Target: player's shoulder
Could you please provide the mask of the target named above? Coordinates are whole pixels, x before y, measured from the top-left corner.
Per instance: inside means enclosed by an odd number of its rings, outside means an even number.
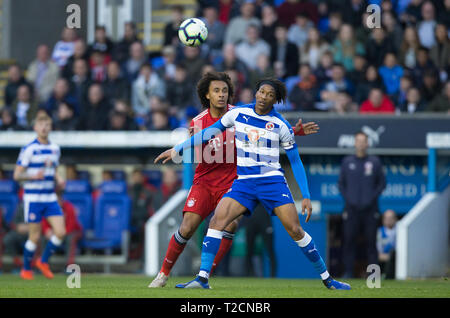
[[[288,121],[278,112],[275,110],[273,110],[272,116],[273,116],[275,120],[280,126],[284,126],[289,130],[293,129],[292,128],[292,127]]]
[[[34,139],[34,140],[25,145],[20,149],[23,151],[30,150],[37,147],[38,145],[39,147],[39,143],[37,139]]]
[[[195,117],[191,120],[194,122],[198,121],[205,117],[209,112],[209,108],[206,109],[201,112]]]

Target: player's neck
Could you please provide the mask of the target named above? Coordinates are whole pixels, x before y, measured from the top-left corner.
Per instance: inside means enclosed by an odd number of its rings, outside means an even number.
[[[39,143],[43,144],[47,144],[49,143],[48,141],[48,137],[46,137],[38,136],[37,138],[39,142]]]
[[[214,107],[212,104],[209,109],[210,114],[212,118],[221,118],[227,111],[227,107],[223,108]]]
[[[254,108],[255,113],[261,116],[262,116],[266,115],[272,111],[273,107],[265,108],[264,109],[257,106],[255,106],[255,110]]]

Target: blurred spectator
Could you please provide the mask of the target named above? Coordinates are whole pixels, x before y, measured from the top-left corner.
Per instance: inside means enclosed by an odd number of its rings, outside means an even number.
[[[166,81],[167,85],[167,98],[171,106],[175,106],[180,110],[190,105],[192,105],[193,101],[193,92],[195,88],[192,82],[187,81],[187,73],[185,68],[182,64],[178,64],[176,67],[175,75],[174,79],[170,79]]]
[[[183,51],[185,58],[182,63],[185,67],[187,71],[187,79],[193,83],[197,83],[201,76],[201,70],[203,66],[208,62],[201,56],[199,47],[191,47],[185,46]]]
[[[411,75],[413,76],[415,85],[421,87],[423,83],[423,77],[426,72],[436,70],[436,69],[433,63],[429,57],[429,51],[427,48],[420,46],[417,52],[416,66],[411,70]]]
[[[226,29],[224,24],[218,20],[218,12],[216,8],[212,6],[203,8],[203,18],[202,20],[205,24],[208,30],[208,36],[205,42],[202,46],[202,50],[205,50],[206,56],[210,56],[213,58],[221,53],[223,43]]]
[[[354,90],[354,86],[346,77],[345,68],[340,64],[334,64],[332,68],[331,80],[324,85],[321,89],[319,93],[320,98],[321,102],[317,103],[316,106],[319,109],[324,110],[328,110],[332,109],[336,106],[335,103],[339,97],[341,93],[345,93],[353,97]]]
[[[303,13],[299,13],[295,19],[295,23],[289,27],[287,36],[288,40],[296,45],[300,49],[304,45],[308,38],[308,34],[309,30],[314,26],[312,22],[308,19],[308,16]]]
[[[290,76],[295,75],[299,65],[299,50],[296,45],[292,42],[288,40],[287,34],[287,28],[281,24],[276,26],[275,31],[275,41],[269,42],[271,46],[271,61],[270,61],[273,66],[276,61],[282,62],[285,72],[284,76]]]
[[[169,122],[169,115],[167,110],[160,109],[162,110],[155,110],[150,113],[150,121],[148,125],[148,129],[151,130],[161,131],[162,130],[171,130],[171,128]]]
[[[82,39],[77,39],[74,44],[74,51],[73,55],[71,55],[67,61],[67,62],[62,71],[62,76],[67,79],[69,80],[73,75],[73,66],[74,62],[78,59],[82,59],[89,63],[89,56],[87,51],[87,47],[85,41]]]
[[[217,71],[222,72],[228,70],[236,70],[240,75],[243,79],[245,83],[249,78],[249,71],[246,65],[236,56],[236,52],[234,44],[225,44],[223,48],[223,61],[216,66]]]
[[[447,28],[444,24],[438,24],[435,29],[436,43],[430,50],[430,59],[438,69],[441,75],[440,78],[444,81],[449,77],[448,71],[450,67],[450,45],[449,34]]]
[[[319,66],[320,60],[322,56],[325,52],[330,50],[329,44],[324,40],[322,38],[317,28],[311,27],[308,32],[308,37],[304,45],[300,49],[300,59],[301,63],[308,63],[314,71]]]
[[[64,101],[58,104],[56,119],[53,122],[53,130],[58,131],[69,131],[76,130],[78,124],[78,120],[75,115],[74,106],[67,102]]]
[[[92,58],[93,52],[101,52],[105,60],[105,64],[109,63],[111,59],[114,48],[114,44],[108,36],[106,30],[105,26],[96,26],[94,36],[94,42],[89,46],[88,51],[88,55]]]
[[[378,200],[386,185],[386,180],[381,162],[379,158],[368,154],[369,143],[368,136],[362,132],[358,132],[355,136],[355,154],[346,156],[342,161],[338,184],[339,190],[345,201],[345,206],[343,216],[343,245],[344,277],[351,278],[354,274],[354,267],[356,254],[357,238],[362,230],[365,240],[365,248],[368,264],[377,264],[378,256],[376,245],[377,226],[379,221]]]
[[[53,116],[60,102],[66,101],[73,105],[74,105],[76,115],[79,114],[81,110],[79,108],[78,100],[76,96],[72,95],[69,90],[69,84],[67,80],[63,78],[59,78],[56,83],[53,90],[52,94],[45,104],[43,104],[43,108]],[[79,101],[82,102],[84,101]]]
[[[360,113],[395,113],[395,107],[394,105],[387,95],[386,96],[380,88],[372,88],[369,93],[368,99],[362,103],[360,109]]]
[[[406,67],[410,69],[414,68],[416,65],[416,60],[418,51],[420,44],[416,28],[412,26],[407,26],[404,31],[404,35],[401,44],[399,54],[399,62]]]
[[[106,129],[112,131],[124,131],[137,130],[137,125],[131,120],[129,120],[127,114],[114,109],[109,113],[107,127]]]
[[[425,106],[422,101],[421,95],[419,89],[415,87],[410,87],[407,92],[406,99],[406,101],[398,106],[401,113],[412,113],[419,112],[424,110]]]
[[[343,23],[342,18],[342,16],[340,12],[331,12],[329,16],[329,25],[327,30],[325,34],[324,35],[324,39],[329,43],[333,43],[335,40]]]
[[[75,164],[71,163],[67,164],[66,165],[66,173],[65,177],[67,181],[70,181],[79,180],[79,173],[77,169]]]
[[[367,5],[365,0],[345,0],[347,1],[342,1],[343,9],[342,7],[341,11],[343,15],[343,21],[351,25],[355,28],[359,27],[361,25],[363,13],[366,11]]]
[[[261,23],[262,21],[261,30],[261,38],[265,41],[270,44],[274,42],[276,40],[275,37],[275,29],[277,25],[279,25],[276,11],[274,7],[270,5],[263,5],[261,14],[262,12]]]
[[[376,244],[378,253],[378,260],[382,268],[382,273],[384,273],[386,279],[395,279],[395,258],[396,236],[396,227],[397,217],[395,211],[391,210],[386,210],[382,216],[382,226],[378,228],[377,233],[377,240]]]
[[[356,89],[354,99],[359,105],[368,98],[370,90],[373,88],[381,88],[384,92],[385,88],[383,82],[378,72],[376,66],[371,65],[366,69],[364,79],[357,81],[355,81],[356,85]]]
[[[128,59],[122,64],[123,76],[130,82],[134,81],[138,77],[141,66],[146,62],[146,57],[143,44],[137,40],[130,45],[130,55]]]
[[[382,24],[385,29],[387,38],[388,38],[393,47],[393,50],[398,53],[400,48],[400,44],[402,43],[403,36],[403,32],[402,28],[396,19],[393,12],[391,11],[384,11],[382,14]]]
[[[177,174],[176,170],[170,167],[166,166],[162,168],[162,183],[159,189],[157,197],[161,198],[161,205],[165,202],[174,194],[180,189],[181,183]],[[155,209],[158,209],[160,207],[155,206]]]
[[[419,22],[420,19],[421,21],[421,9],[423,1],[424,0],[411,0],[403,13],[400,17],[401,22],[405,24],[414,25]]]
[[[252,89],[256,89],[256,85],[257,83],[261,78],[272,77],[274,76],[274,71],[271,65],[269,58],[269,56],[264,54],[260,54],[256,59],[256,68],[250,72],[250,85]]]
[[[130,101],[131,97],[131,85],[126,79],[122,77],[119,63],[114,60],[108,64],[107,69],[107,78],[105,82],[103,82],[103,88],[105,96],[112,102],[116,100],[121,99],[128,101]]]
[[[149,101],[151,97],[155,95],[164,98],[166,93],[165,90],[166,90],[165,83],[159,77],[156,72],[153,71],[152,66],[148,63],[146,63],[141,66],[139,77],[133,82],[132,87],[132,107],[135,113],[139,116],[145,116],[149,111]]]
[[[403,67],[398,64],[396,58],[395,54],[389,51],[385,56],[383,65],[379,68],[379,72],[382,79],[386,88],[387,94],[391,96],[397,93],[399,89],[400,83],[400,79],[403,75]]]
[[[235,104],[236,106],[245,105],[252,103],[254,99],[254,96],[253,89],[249,87],[243,87],[240,92],[238,99],[238,102]]]
[[[346,70],[349,71],[353,70],[353,60],[355,56],[359,54],[364,56],[365,52],[364,46],[359,42],[357,42],[355,37],[353,33],[353,28],[347,24],[343,24],[339,32],[338,36],[332,45],[332,49],[334,60],[337,63],[343,64]]]
[[[70,90],[70,94],[76,97],[77,101],[81,104],[83,104],[87,102],[88,89],[92,82],[89,75],[89,68],[86,60],[82,59],[76,59],[73,64],[73,76],[69,80]]]
[[[139,42],[136,31],[136,24],[130,21],[124,23],[124,33],[123,37],[115,46],[113,52],[113,60],[118,61],[119,65],[125,62],[129,57],[131,44],[135,42]]]
[[[350,81],[356,85],[357,85],[365,80],[366,75],[366,71],[368,67],[366,58],[362,55],[356,55],[354,59],[354,67],[352,71],[348,73],[348,77]],[[377,71],[376,67],[374,71]]]
[[[63,199],[61,191],[57,195],[58,199],[58,203],[62,210],[64,215],[65,226],[66,234],[64,239],[65,245],[66,265],[72,264],[76,263],[75,260],[76,253],[79,240],[82,238],[83,230],[82,226],[79,222],[76,214],[74,205],[68,201]],[[52,229],[46,218],[42,218],[42,231],[46,239],[49,240],[53,234]]]
[[[30,63],[28,67],[27,74],[27,80],[34,85],[34,96],[36,96],[37,102],[40,103],[46,101],[50,96],[57,79],[59,75],[59,67],[50,58],[50,54],[48,46],[43,44],[38,46],[36,54],[36,59]]]
[[[88,97],[88,102],[84,105],[83,105],[81,114],[78,125],[78,130],[106,130],[107,126],[108,119],[108,115],[111,107],[104,95],[101,85],[96,83],[89,86]]]
[[[30,89],[28,85],[22,84],[17,90],[17,96],[16,100],[12,103],[12,109],[16,116],[17,120],[17,125],[18,125],[25,129],[31,129],[32,124],[32,120],[33,120],[38,109],[37,103],[32,99],[32,95]]]
[[[104,52],[99,50],[92,50],[92,52],[90,56],[90,69],[91,77],[92,81],[99,83],[101,83],[105,81],[107,76],[107,60],[106,56]]]
[[[447,27],[445,28],[450,28],[450,0],[443,0],[444,8],[438,11],[438,23],[444,24]]]
[[[437,112],[446,112],[450,115],[450,81],[447,81],[444,86],[442,90],[442,93],[437,96],[427,105],[426,110],[426,111]]]
[[[227,27],[225,35],[225,42],[226,44],[230,43],[235,44],[239,43],[241,41],[245,41],[246,37],[246,33],[249,25],[256,25],[260,28],[261,23],[259,19],[254,16],[255,12],[255,6],[252,0],[246,0],[241,4],[240,11],[240,15],[231,19]]]
[[[413,81],[411,77],[406,75],[405,75],[401,77],[400,82],[400,86],[398,91],[393,97],[392,95],[392,100],[394,104],[396,106],[404,104],[406,101],[407,91],[408,93],[409,88],[413,87]]]
[[[8,81],[4,91],[4,102],[6,106],[11,106],[14,101],[16,100],[18,88],[22,85],[26,85],[30,87],[31,92],[33,89],[32,85],[23,77],[21,67],[17,64],[11,64],[8,69]]]
[[[319,61],[319,63],[318,67],[314,70],[314,74],[315,74],[319,83],[319,87],[323,85],[331,79],[333,64],[333,54],[329,51],[325,51],[327,52],[324,52]]]
[[[295,85],[290,93],[288,98],[294,110],[299,111],[311,111],[315,110],[315,103],[317,99],[318,87],[317,79],[312,73],[311,68],[309,64],[302,64],[300,67],[300,81]]]
[[[61,69],[65,66],[69,58],[73,55],[75,42],[77,38],[76,30],[68,27],[63,28],[61,36],[61,40],[56,43],[53,50],[52,55],[52,59]]]
[[[427,70],[423,75],[423,84],[421,88],[421,94],[425,102],[427,103],[429,102],[440,93],[441,89],[438,72],[435,70]]]
[[[270,56],[270,47],[265,41],[260,38],[259,31],[259,27],[256,25],[250,24],[246,31],[246,36],[245,40],[240,43],[236,46],[236,56],[246,65],[249,70],[255,70],[257,66],[257,62],[258,56],[263,55]]]
[[[374,18],[371,18],[369,13],[365,12],[362,17],[362,22],[360,26],[355,29],[355,37],[357,42],[361,43],[364,47],[367,46],[369,40],[373,30],[373,28],[369,23]]]
[[[22,127],[18,126],[17,123],[17,119],[15,114],[13,110],[9,107],[4,107],[4,108],[0,110],[0,130],[3,131],[7,131],[22,130]]]
[[[137,125],[133,116],[133,112],[129,104],[126,100],[122,100],[118,99],[114,101],[113,105],[113,109],[114,111],[124,115],[126,117],[126,121],[125,125],[128,129],[126,130],[138,130],[139,128]]]
[[[145,177],[140,169],[136,169],[132,172],[129,190],[129,195],[132,202],[130,224],[132,229],[131,236],[131,250],[137,250],[136,258],[140,258],[142,254],[143,244],[145,236],[145,224],[149,217],[153,215],[155,211],[155,207],[152,205],[156,204],[159,208],[162,204],[157,202],[160,198],[155,197],[156,188],[145,182]]]
[[[382,26],[381,28],[374,28],[371,35],[366,47],[366,57],[371,63],[377,67],[380,67],[383,62],[385,57],[387,53],[395,51],[393,44],[390,39],[387,35],[385,30]]]
[[[240,10],[239,2],[234,0],[219,0],[218,3],[219,21],[228,26],[229,20],[238,15]]]
[[[11,256],[13,259],[13,264],[16,269],[12,271],[19,271],[22,266],[23,247],[28,238],[28,224],[24,221],[23,204],[24,203],[20,202],[17,207],[12,221],[8,226],[6,224],[7,232],[3,239],[2,245],[3,243],[5,250],[5,254]]]
[[[429,49],[433,46],[436,42],[434,34],[434,30],[436,25],[435,14],[435,7],[431,1],[426,1],[421,5],[421,10],[422,20],[418,23],[417,27],[419,38],[421,45]]]
[[[162,52],[163,65],[159,68],[158,67],[157,72],[161,79],[166,80],[164,81],[172,80],[174,79],[176,71],[176,55],[175,48],[171,45],[163,47]]]
[[[295,23],[295,20],[298,14],[301,13],[308,17],[315,24],[317,24],[319,20],[318,10],[316,5],[308,0],[285,0],[277,9],[278,16],[280,21],[288,27]]]
[[[183,6],[179,5],[176,5],[172,7],[171,17],[171,21],[167,23],[164,29],[164,39],[163,46],[172,45],[176,46],[179,42],[178,35],[178,30],[180,25],[183,21],[184,17],[184,10]]]

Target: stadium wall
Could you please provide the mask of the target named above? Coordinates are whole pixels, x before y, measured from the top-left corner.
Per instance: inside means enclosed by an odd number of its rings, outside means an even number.
[[[447,275],[449,250],[449,222],[450,200],[450,185],[443,193],[427,193],[402,220],[397,223],[396,264],[396,279],[435,277],[443,276]]]

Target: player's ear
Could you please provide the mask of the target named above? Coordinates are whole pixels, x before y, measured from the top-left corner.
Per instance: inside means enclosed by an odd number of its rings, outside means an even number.
[[[208,93],[207,92],[205,96],[206,98],[206,99],[210,100],[210,96],[209,92]]]

